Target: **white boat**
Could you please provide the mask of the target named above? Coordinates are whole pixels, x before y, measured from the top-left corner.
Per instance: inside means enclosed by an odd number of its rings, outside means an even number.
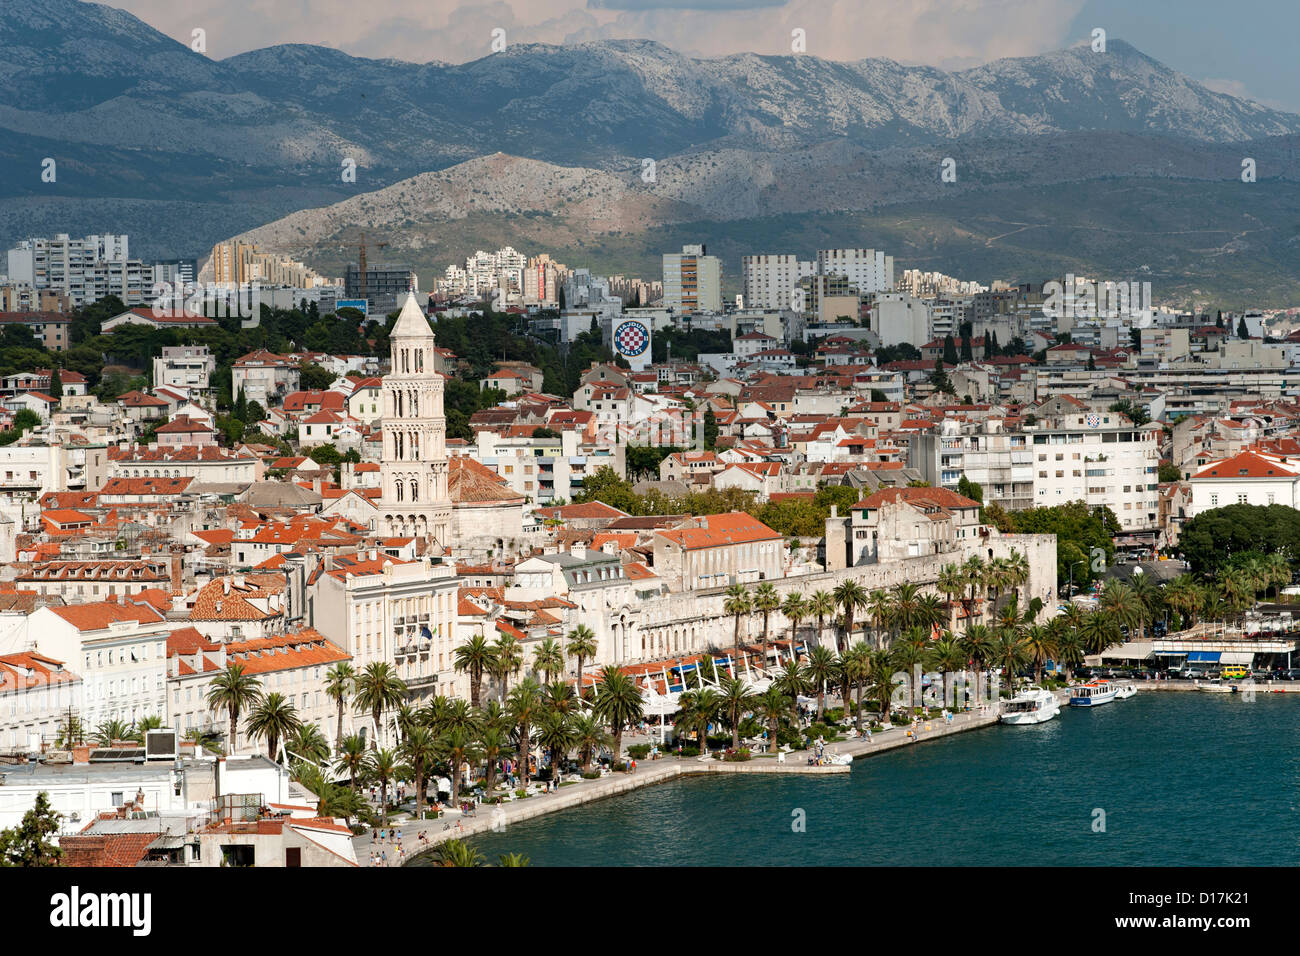
[[[1197,686],[1197,690],[1214,693],[1231,693],[1235,692],[1236,688],[1229,684],[1204,683]]]
[[[1108,680],[1099,680],[1071,688],[1069,702],[1071,706],[1099,706],[1112,701],[1116,699],[1118,689],[1116,685]]]
[[[1127,699],[1136,695],[1137,689],[1135,685],[1131,683],[1118,684],[1116,691],[1116,699]]]
[[[1051,719],[1059,714],[1060,708],[1058,700],[1052,692],[1038,687],[1030,687],[1023,690],[1010,700],[1003,703],[999,718],[1002,723],[1017,725],[1037,724]]]

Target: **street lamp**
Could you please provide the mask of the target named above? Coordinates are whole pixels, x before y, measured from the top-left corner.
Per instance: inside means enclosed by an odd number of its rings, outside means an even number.
[[[1078,564],[1086,564],[1088,563],[1086,559],[1081,559],[1074,562],[1070,563],[1068,570],[1069,574],[1069,598],[1071,601],[1074,595],[1073,580],[1073,567]]]

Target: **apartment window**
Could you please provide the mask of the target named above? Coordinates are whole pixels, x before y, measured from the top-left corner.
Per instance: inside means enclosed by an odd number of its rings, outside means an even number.
[[[1237,504],[1247,504],[1247,494],[1243,493],[1239,493],[1237,496]]]
[[[1213,493],[1210,497],[1210,503],[1211,507],[1218,507],[1218,495]]]

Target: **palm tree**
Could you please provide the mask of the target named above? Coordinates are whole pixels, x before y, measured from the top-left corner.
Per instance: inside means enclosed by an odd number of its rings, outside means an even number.
[[[865,641],[859,641],[850,646],[841,657],[840,670],[847,685],[856,688],[856,705],[854,709],[854,725],[856,729],[861,730],[862,714],[862,686],[869,673],[870,667],[870,648]],[[846,713],[849,703],[847,687],[844,701]]]
[[[516,731],[517,739],[517,754],[521,781],[526,789],[529,781],[529,758],[531,747],[531,732],[532,726],[543,711],[543,700],[540,686],[530,678],[525,678],[512,690],[506,706]]]
[[[101,747],[111,747],[114,741],[132,739],[132,731],[130,726],[124,722],[116,719],[111,719],[100,723],[96,728],[94,735],[96,743]]]
[[[262,738],[267,741],[268,756],[273,762],[277,761],[279,741],[296,733],[303,726],[293,704],[277,692],[272,692],[261,700],[246,721],[246,728],[251,738]]]
[[[1268,577],[1268,583],[1274,587],[1274,596],[1277,596],[1278,590],[1281,586],[1290,584],[1292,579],[1292,571],[1290,561],[1287,554],[1280,551],[1275,551],[1267,555],[1264,560],[1265,569]]]
[[[462,699],[456,699],[449,702],[442,715],[438,729],[439,733],[454,730],[461,730],[470,736],[476,735],[481,727],[482,718],[480,713],[469,706],[468,702]]]
[[[460,727],[452,727],[436,740],[435,746],[440,759],[448,763],[451,769],[451,800],[456,800],[460,793],[461,769],[465,764],[477,759],[477,755],[474,738],[470,732]],[[525,767],[525,787],[527,773]]]
[[[579,624],[568,633],[567,640],[567,654],[577,659],[577,687],[580,695],[583,687],[583,673],[584,661],[593,660],[598,651],[598,644],[593,631],[587,625]]]
[[[836,651],[841,653],[852,641],[852,633],[854,626],[855,611],[867,607],[869,597],[867,591],[858,581],[851,579],[846,579],[834,588],[833,594],[836,602],[842,610],[843,616],[845,638],[842,645],[837,641]]]
[[[147,715],[138,720],[130,732],[130,738],[141,743],[145,742],[146,735],[149,730],[159,729],[163,727],[163,720],[160,716],[154,715]]]
[[[468,672],[470,679],[470,702],[472,707],[478,708],[480,704],[482,679],[485,673],[490,673],[495,662],[495,650],[482,635],[475,635],[456,649],[453,655],[453,664],[456,671]]]
[[[372,748],[377,748],[383,729],[382,716],[384,711],[399,706],[408,695],[407,685],[397,675],[392,665],[386,662],[372,662],[356,677],[354,707],[358,712],[367,713],[372,717],[375,735],[371,743]]]
[[[749,614],[752,608],[752,601],[748,590],[744,585],[737,583],[728,587],[724,604],[724,613],[734,617],[734,655],[732,667],[733,675],[738,673],[741,649],[740,640],[740,628],[741,618]]]
[[[1161,602],[1161,591],[1148,575],[1135,573],[1129,583],[1129,587],[1132,591],[1137,603],[1138,623],[1141,630],[1141,638],[1145,640],[1147,624],[1157,616],[1157,611]]]
[[[398,747],[400,748],[410,730],[419,723],[420,718],[418,709],[409,703],[403,702],[398,707],[394,722],[398,736]]]
[[[1005,564],[1007,584],[1016,591],[1015,595],[1018,599],[1020,586],[1026,583],[1029,578],[1029,566],[1026,555],[1013,548]]]
[[[811,596],[808,602],[808,614],[817,619],[817,644],[822,644],[825,619],[835,614],[836,600],[832,592],[824,590],[817,590]]]
[[[918,598],[916,613],[916,625],[926,628],[927,635],[932,633],[934,628],[945,623],[949,615],[943,600],[937,594],[925,593]]]
[[[359,779],[364,776],[368,763],[367,749],[365,740],[358,734],[353,734],[344,738],[340,743],[335,763],[338,769],[346,771],[350,777],[352,790],[357,790]]]
[[[542,687],[543,703],[546,709],[568,716],[578,710],[579,700],[571,686],[561,681],[555,681]]]
[[[1099,610],[1088,615],[1079,629],[1084,648],[1090,655],[1100,655],[1110,647],[1118,643],[1120,636],[1118,623],[1110,612]]]
[[[964,670],[966,662],[968,659],[960,641],[949,631],[944,631],[931,648],[930,661],[944,676]]]
[[[416,726],[407,735],[401,749],[402,759],[410,766],[416,789],[416,820],[423,820],[423,810],[429,769],[438,758],[440,749],[435,737],[426,727]]]
[[[1008,688],[1013,688],[1017,673],[1029,663],[1030,659],[1026,638],[1016,630],[1005,630],[995,643],[996,659],[1002,667],[1008,683]]]
[[[1117,624],[1133,629],[1142,622],[1145,612],[1141,601],[1130,586],[1117,580],[1111,580],[1102,590],[1099,601],[1099,608],[1110,614]]]
[[[708,755],[707,731],[710,724],[717,720],[722,708],[721,697],[711,688],[705,688],[700,690],[686,691],[679,698],[680,713],[676,720],[676,724],[695,731],[701,755]]]
[[[335,745],[336,749],[340,747],[343,736],[343,727],[344,713],[348,698],[354,691],[356,672],[350,662],[339,662],[327,672],[325,689],[328,697],[337,704],[337,724]]]
[[[428,702],[419,712],[420,723],[427,728],[437,737],[447,728],[449,711],[451,707],[451,700],[444,695],[437,695]]]
[[[242,711],[256,704],[262,697],[261,683],[258,679],[245,673],[242,664],[230,663],[226,669],[214,677],[210,684],[206,702],[214,709],[225,708],[229,714],[230,726],[227,754],[233,754],[237,739],[238,718]]]
[[[523,653],[518,640],[509,634],[502,634],[494,646],[495,659],[491,671],[492,675],[501,682],[501,693],[500,698],[503,702],[507,700],[509,683],[511,676],[518,672],[522,665]]]
[[[778,737],[781,718],[789,716],[789,698],[774,684],[754,699],[753,704],[755,714],[758,718],[767,721],[770,746],[774,752],[778,747]]]
[[[608,733],[598,718],[591,714],[579,713],[572,717],[573,747],[577,750],[582,762],[583,773],[590,773],[592,758],[601,748],[612,745],[613,739]]]
[[[468,844],[458,839],[449,839],[438,845],[434,853],[434,858],[438,867],[486,867],[486,860],[480,852]]]
[[[894,678],[895,670],[891,653],[884,649],[878,649],[871,652],[870,661],[870,680],[872,692],[876,697],[882,722],[888,718],[891,701],[895,685]]]
[[[389,783],[397,777],[399,770],[399,763],[397,755],[392,750],[385,748],[371,751],[368,756],[366,767],[366,776],[379,785],[381,793],[382,817],[383,825],[387,827],[388,817],[388,806],[387,795]]]
[[[969,603],[966,616],[969,621],[980,590],[986,589],[988,580],[986,564],[976,555],[972,555],[961,567],[965,581],[970,590],[968,599]]]
[[[640,720],[644,712],[644,705],[640,690],[631,678],[621,672],[617,667],[610,665],[601,670],[597,685],[598,691],[594,707],[595,714],[609,724],[615,744],[613,757],[617,761],[621,754],[622,736],[624,729]]]
[[[781,608],[781,600],[773,585],[769,582],[763,582],[756,587],[753,599],[753,611],[762,616],[763,626],[761,641],[761,656],[760,660],[762,669],[766,671],[768,663],[769,621],[771,614]]]
[[[752,703],[754,696],[749,685],[739,678],[722,681],[719,694],[723,714],[732,732],[732,750],[739,750],[739,731],[743,716]]]
[[[805,667],[805,674],[817,692],[818,697],[817,720],[821,721],[824,717],[826,684],[835,679],[836,673],[835,655],[828,649],[819,645],[810,651]]]
[[[921,625],[920,587],[912,582],[904,582],[894,586],[892,590],[893,608],[890,619],[897,635]]]
[[[1165,598],[1167,603],[1178,615],[1184,628],[1190,627],[1194,622],[1194,617],[1199,611],[1203,601],[1201,590],[1191,575],[1184,574],[1176,578],[1165,586]]]
[[[545,683],[549,683],[554,680],[555,675],[562,674],[565,668],[565,657],[563,649],[552,638],[546,638],[535,648],[533,665],[534,673],[539,671],[545,676]]]
[[[893,601],[888,592],[883,589],[874,589],[869,593],[866,610],[871,620],[875,635],[874,645],[878,648],[883,647],[883,636],[885,629],[891,625],[894,611]]]
[[[896,669],[904,671],[908,676],[913,698],[913,704],[919,709],[924,707],[923,692],[918,673],[929,654],[923,634],[914,629],[895,639],[890,649],[891,661]]]
[[[543,714],[537,725],[537,743],[549,752],[551,763],[551,779],[558,783],[562,765],[569,752],[574,747],[576,736],[569,717],[556,711],[548,711]]]
[[[496,775],[501,759],[510,752],[510,741],[507,729],[497,724],[485,724],[478,738],[478,754],[484,765],[486,791],[492,794],[496,781]]]
[[[787,594],[781,606],[781,611],[789,623],[791,647],[792,652],[798,641],[798,633],[799,625],[809,616],[808,603],[798,591]]]
[[[1078,629],[1066,626],[1057,637],[1057,656],[1060,663],[1065,669],[1067,681],[1072,679],[1074,669],[1083,663],[1084,656],[1082,639]]]
[[[977,670],[982,671],[986,663],[991,660],[992,646],[992,639],[988,626],[981,624],[968,625],[958,642],[973,667]]]
[[[790,713],[794,719],[798,714],[798,697],[808,693],[811,688],[811,684],[807,676],[805,667],[792,660],[780,672],[772,685],[789,698]]]
[[[1057,642],[1054,635],[1050,629],[1041,625],[1032,625],[1025,629],[1023,637],[1024,647],[1027,654],[1034,667],[1035,683],[1040,683],[1042,678],[1042,671],[1047,660],[1057,657]]]
[[[330,747],[327,739],[318,727],[311,723],[303,723],[298,731],[286,740],[285,748],[293,755],[308,760],[317,765],[327,765],[330,755]]]
[[[950,563],[942,567],[939,572],[936,583],[936,587],[946,598],[951,609],[964,594],[965,586],[965,579],[961,566],[955,563]],[[955,615],[950,609],[948,626],[951,629],[956,627]]]
[[[517,853],[501,854],[498,858],[498,865],[503,868],[508,867],[529,867],[531,864],[530,858]]]

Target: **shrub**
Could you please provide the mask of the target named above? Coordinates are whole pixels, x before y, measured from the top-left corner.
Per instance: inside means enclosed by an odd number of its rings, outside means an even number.
[[[589,772],[584,772],[582,775],[584,779],[599,779],[601,775],[598,771],[591,771]]]
[[[633,759],[640,761],[648,757],[652,748],[652,744],[637,744],[627,747],[628,755]]]
[[[728,750],[723,759],[732,762],[737,762],[750,761],[752,754],[748,748],[741,748],[740,750],[734,751]]]
[[[698,746],[683,746],[680,753],[683,758],[694,757],[698,757],[700,753]]]

